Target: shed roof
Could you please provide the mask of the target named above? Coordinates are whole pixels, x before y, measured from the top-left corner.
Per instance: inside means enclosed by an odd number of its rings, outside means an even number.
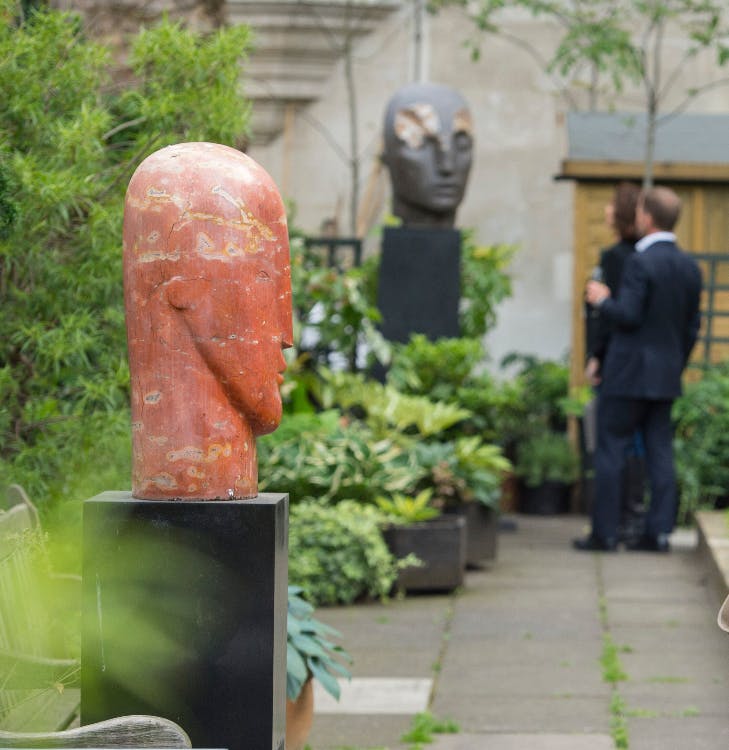
[[[569,160],[580,161],[639,162],[644,158],[646,115],[642,113],[596,113],[574,112],[567,116]],[[656,130],[655,161],[664,163],[729,164],[729,115],[699,114],[684,114],[666,119]]]

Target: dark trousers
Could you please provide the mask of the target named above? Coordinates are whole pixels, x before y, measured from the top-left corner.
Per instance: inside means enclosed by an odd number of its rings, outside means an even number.
[[[622,398],[601,395],[598,402],[597,441],[595,457],[595,500],[592,513],[592,533],[604,540],[618,538],[623,478],[627,451],[637,429],[641,431],[645,445],[645,462],[650,488],[650,503],[645,522],[645,533],[650,535],[667,534],[673,530],[677,508],[677,494],[672,446],[673,430],[671,420],[672,400],[657,400]]]

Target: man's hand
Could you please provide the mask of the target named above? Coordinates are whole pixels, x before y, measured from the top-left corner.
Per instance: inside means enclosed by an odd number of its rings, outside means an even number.
[[[595,357],[590,357],[586,363],[585,376],[589,384],[595,387],[599,385],[601,381],[600,370],[600,361]]]
[[[585,294],[586,301],[593,306],[598,306],[606,299],[610,297],[610,290],[608,286],[602,283],[595,281],[588,281]]]

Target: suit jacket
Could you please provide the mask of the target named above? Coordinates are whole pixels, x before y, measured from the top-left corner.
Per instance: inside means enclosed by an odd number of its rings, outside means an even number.
[[[628,257],[635,252],[635,243],[621,238],[619,242],[605,249],[601,252],[599,264],[603,274],[603,281],[609,288],[614,299],[618,296],[624,265]],[[602,363],[605,358],[613,324],[596,308],[592,308],[588,305],[586,320],[586,344],[587,358],[595,357]]]
[[[672,242],[662,241],[649,246],[645,251],[633,253],[625,263],[620,291],[616,298],[607,298],[600,307],[600,311],[614,326],[602,372],[601,395],[649,399],[674,399],[681,394],[681,375],[697,338],[700,322],[701,272],[696,262]]]

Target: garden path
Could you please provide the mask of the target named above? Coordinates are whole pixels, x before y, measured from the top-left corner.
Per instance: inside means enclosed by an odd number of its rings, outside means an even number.
[[[412,746],[399,740],[418,710],[429,710],[438,718],[453,718],[461,728],[458,734],[436,736],[431,750],[607,750],[617,745],[636,750],[725,750],[729,745],[729,637],[715,625],[719,601],[709,586],[707,570],[692,534],[675,535],[671,555],[620,552],[608,555],[574,552],[569,540],[585,531],[583,517],[517,517],[516,531],[500,534],[498,562],[489,569],[469,572],[462,590],[452,595],[414,596],[388,603],[318,610],[318,617],[342,631],[343,643],[355,659],[353,678],[338,706],[317,693],[317,712],[310,741],[313,750],[376,748],[399,750]]]

